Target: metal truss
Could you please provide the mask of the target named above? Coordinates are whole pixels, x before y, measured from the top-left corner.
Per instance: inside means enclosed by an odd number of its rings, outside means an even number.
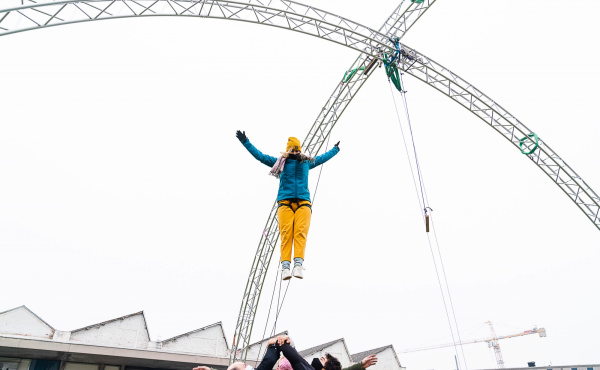
[[[356,70],[357,72],[345,83],[341,82],[334,90],[332,94],[322,109],[306,137],[303,143],[304,150],[311,155],[317,155],[333,127],[348,105],[355,95],[370,76],[370,72],[375,68],[369,70],[368,65],[373,59],[373,55],[361,54],[350,67],[348,71]],[[406,2],[402,2],[394,11],[379,30],[380,33],[384,34],[388,45],[390,44],[389,38],[398,37],[400,40],[404,35],[422,15],[427,10],[434,4],[436,0],[429,0],[419,4],[408,1],[408,6],[403,6]],[[361,72],[361,68],[365,68],[366,73]]]
[[[374,57],[379,49],[387,49],[389,43],[385,35],[347,19],[316,8],[291,1],[281,0],[253,0],[237,1],[215,0],[88,0],[84,1],[70,0],[63,1],[59,0],[51,1],[47,0],[0,10],[0,36],[54,26],[107,19],[155,16],[179,16],[224,19],[255,23],[296,31],[331,41],[364,53],[370,54]]]
[[[470,111],[490,126],[520,150],[524,147],[532,149],[528,157],[573,201],[596,227],[600,230],[600,198],[586,182],[555,152],[541,138],[536,143],[532,131],[502,107],[469,83],[438,63],[424,55],[408,47],[401,45],[405,52],[399,62],[399,68],[436,89]]]
[[[235,1],[213,0],[93,0],[83,1],[37,0],[3,0],[0,12],[0,36],[20,32],[60,25],[107,19],[149,16],[184,16],[233,20],[261,24],[303,33],[324,39],[356,50],[361,53],[350,67],[351,77],[340,82],[322,109],[303,142],[306,152],[314,156],[318,154],[331,131],[346,108],[372,73],[381,53],[394,50],[390,37],[402,37],[436,0],[425,0],[421,3],[410,0],[403,0],[378,31],[316,8],[291,1],[279,0],[245,0]],[[424,55],[404,45],[400,45],[402,52],[397,64],[400,69],[433,87],[475,114],[519,149],[524,146],[532,150],[528,157],[557,184],[600,230],[600,197],[541,139],[535,149],[530,130],[507,111],[463,79]],[[279,236],[275,204],[271,210],[258,246],[246,286],[235,331],[231,361],[245,359],[264,281]]]

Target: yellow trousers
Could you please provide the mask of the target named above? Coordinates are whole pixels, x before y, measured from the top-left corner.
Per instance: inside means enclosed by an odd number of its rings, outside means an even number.
[[[279,206],[277,211],[279,223],[279,227],[281,238],[281,261],[291,261],[292,245],[294,250],[294,258],[298,257],[304,259],[307,236],[309,230],[311,217],[311,202],[303,200],[283,200],[278,202]]]

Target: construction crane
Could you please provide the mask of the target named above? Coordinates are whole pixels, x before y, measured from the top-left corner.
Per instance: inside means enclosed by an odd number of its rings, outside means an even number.
[[[493,348],[496,358],[498,368],[504,368],[504,362],[500,348],[499,341],[500,339],[504,339],[528,335],[537,333],[541,337],[546,337],[546,329],[534,327],[533,329],[524,331],[519,333],[501,336],[497,336],[494,329],[491,321],[485,322],[490,326],[491,334],[491,338],[483,338],[454,343],[449,343],[409,349],[399,351],[396,353],[405,353],[421,351],[454,346],[457,345],[462,345],[474,343],[487,342],[489,348]]]

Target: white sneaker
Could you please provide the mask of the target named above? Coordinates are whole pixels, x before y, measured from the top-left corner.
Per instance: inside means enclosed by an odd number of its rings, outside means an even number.
[[[282,270],[282,280],[287,280],[291,279],[292,275],[291,276],[290,270],[289,268],[285,268],[283,269]]]
[[[297,278],[302,279],[303,279],[303,272],[304,268],[300,265],[295,265],[293,269],[292,275]]]

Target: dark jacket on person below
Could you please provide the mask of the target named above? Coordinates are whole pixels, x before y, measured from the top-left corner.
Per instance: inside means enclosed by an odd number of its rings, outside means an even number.
[[[279,351],[276,347],[275,345],[270,345],[267,349],[266,353],[261,362],[255,370],[272,370],[275,365],[279,359],[280,355],[279,356]]]
[[[294,370],[315,370],[296,350],[296,349],[289,344],[285,342],[283,346],[279,346],[281,353],[287,358],[291,365]],[[362,370],[361,362],[342,369],[343,370]]]

